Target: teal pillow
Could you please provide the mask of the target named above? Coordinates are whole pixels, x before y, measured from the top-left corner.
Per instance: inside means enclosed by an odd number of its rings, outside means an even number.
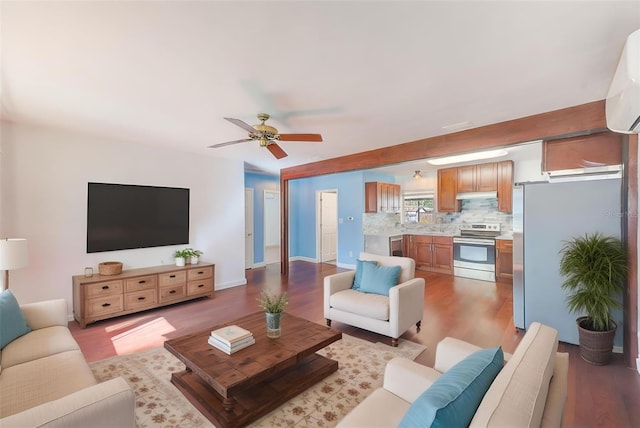
[[[354,280],[352,287],[352,289],[357,290],[361,289],[360,288],[362,273],[365,265],[369,264],[370,265],[377,266],[377,262],[375,261],[363,260],[357,259],[356,270]]]
[[[420,395],[405,414],[399,426],[403,428],[426,427],[465,427],[469,425],[486,392],[503,366],[504,362],[504,355],[501,347],[476,351],[444,373],[424,392]]]
[[[30,332],[31,328],[27,324],[26,320],[23,315],[16,298],[10,290],[5,290],[0,295],[0,349],[4,348],[8,343],[21,336]]]
[[[400,266],[384,266],[365,264],[363,268],[360,287],[359,291],[367,293],[372,293],[389,296],[389,289],[398,284],[398,280],[401,270]]]

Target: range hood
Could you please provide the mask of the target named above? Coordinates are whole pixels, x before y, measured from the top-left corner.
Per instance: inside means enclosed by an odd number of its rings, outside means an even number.
[[[584,181],[606,179],[622,178],[622,165],[609,165],[607,166],[593,167],[572,169],[552,171],[548,171],[548,181],[551,183],[574,181]]]
[[[457,200],[476,199],[497,199],[497,191],[490,191],[488,192],[469,192],[457,193],[456,198]]]

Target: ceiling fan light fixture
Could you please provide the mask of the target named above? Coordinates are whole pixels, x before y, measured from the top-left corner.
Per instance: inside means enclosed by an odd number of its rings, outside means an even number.
[[[419,180],[418,179],[422,178],[422,176],[420,170],[416,170],[414,174],[413,175],[413,179]]]
[[[509,153],[503,149],[498,149],[496,150],[485,151],[479,152],[467,153],[459,155],[450,156],[426,160],[430,165],[443,165],[485,159],[500,157],[507,155]]]

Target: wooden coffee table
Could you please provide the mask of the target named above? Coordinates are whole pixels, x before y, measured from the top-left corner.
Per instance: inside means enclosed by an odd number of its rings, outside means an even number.
[[[266,324],[264,312],[258,312],[224,324],[213,326],[209,329],[164,342],[164,347],[186,365],[186,371],[172,374],[171,382],[187,397],[192,404],[217,426],[228,427],[244,426],[273,410],[334,372],[338,369],[338,362],[314,353],[343,337],[341,332],[286,313],[282,317],[282,334],[280,338],[270,339],[266,337]],[[206,343],[211,331],[227,325],[237,325],[252,332],[257,343],[229,355]]]

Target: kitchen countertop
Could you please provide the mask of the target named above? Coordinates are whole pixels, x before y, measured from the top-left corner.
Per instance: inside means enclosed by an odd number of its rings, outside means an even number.
[[[513,234],[511,233],[506,233],[508,234],[503,234],[496,237],[495,239],[500,240],[513,240]]]

